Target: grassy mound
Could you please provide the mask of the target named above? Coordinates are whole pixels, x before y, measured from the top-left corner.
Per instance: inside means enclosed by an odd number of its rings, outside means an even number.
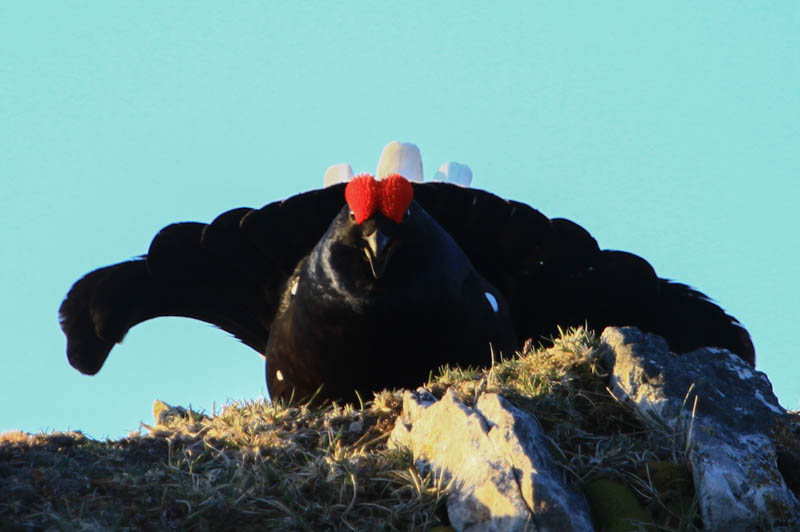
[[[401,409],[402,391],[384,391],[364,405],[282,405],[260,401],[230,404],[213,417],[156,403],[156,424],[120,440],[96,441],[76,432],[31,435],[14,431],[0,436],[0,530],[54,529],[59,530],[425,530],[448,524],[445,505],[448,489],[435,474],[420,475],[407,451],[389,450],[386,443]],[[488,370],[444,368],[427,385],[439,397],[451,386],[469,406],[482,391],[498,391],[517,406],[537,416],[552,442],[552,453],[569,480],[587,495],[598,528],[630,531],[633,522],[654,530],[696,530],[700,525],[686,454],[686,431],[670,429],[656,422],[641,423],[629,407],[610,394],[597,356],[601,346],[594,334],[578,328],[561,335],[550,348],[534,349],[529,345],[514,359],[498,361]]]

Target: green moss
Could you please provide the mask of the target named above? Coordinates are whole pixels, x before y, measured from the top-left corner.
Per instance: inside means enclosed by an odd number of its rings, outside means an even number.
[[[595,527],[608,532],[631,532],[641,530],[654,530],[654,524],[652,519],[633,492],[627,485],[617,481],[602,478],[593,480],[584,485],[583,490],[589,504]]]

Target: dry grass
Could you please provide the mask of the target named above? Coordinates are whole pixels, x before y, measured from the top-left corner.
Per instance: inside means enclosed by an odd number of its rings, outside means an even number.
[[[335,406],[312,410],[303,405],[289,406],[257,402],[228,405],[219,415],[210,418],[189,412],[184,415],[168,415],[146,435],[135,434],[121,440],[100,442],[88,439],[78,432],[40,435],[8,434],[0,442],[0,516],[0,529],[39,527],[66,530],[272,530],[426,530],[440,521],[435,515],[442,506],[444,491],[410,466],[410,454],[387,450],[385,443],[399,410],[399,394],[383,393],[366,410]]]
[[[401,408],[401,392],[384,391],[362,408],[333,405],[322,408],[254,402],[230,404],[214,417],[174,409],[157,412],[157,425],[118,441],[94,441],[78,433],[27,434],[11,432],[0,437],[0,530],[52,529],[61,530],[428,530],[447,521],[445,506],[447,489],[415,469],[410,453],[389,450],[385,444]],[[451,386],[468,405],[483,391],[496,391],[538,418],[553,445],[551,451],[570,482],[586,492],[599,528],[621,529],[601,513],[610,505],[646,530],[698,530],[698,513],[687,460],[685,430],[673,430],[656,422],[641,423],[629,407],[612,396],[607,388],[607,377],[599,361],[601,345],[593,333],[578,329],[565,332],[547,350],[528,347],[514,359],[499,361],[489,370],[445,368],[427,384],[438,396]],[[624,505],[634,506],[626,515]],[[615,492],[620,499],[607,500]]]

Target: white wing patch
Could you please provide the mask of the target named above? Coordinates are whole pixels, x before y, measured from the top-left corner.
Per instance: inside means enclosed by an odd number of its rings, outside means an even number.
[[[499,307],[496,299],[494,295],[486,291],[485,296],[490,305],[495,313],[498,312]]]
[[[276,377],[278,381],[283,381],[284,379],[282,372],[279,370],[277,370],[276,373]]]

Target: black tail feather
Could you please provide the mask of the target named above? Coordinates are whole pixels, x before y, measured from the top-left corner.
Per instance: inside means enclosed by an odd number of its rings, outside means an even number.
[[[244,236],[288,278],[301,258],[307,255],[325,233],[332,221],[344,205],[344,184],[338,184],[323,189],[315,190],[264,206],[247,214],[241,219],[240,227]]]
[[[736,319],[726,313],[708,297],[684,284],[659,279],[658,326],[652,331],[665,337],[673,350],[680,353],[707,346],[725,348],[736,354],[751,365],[755,366],[755,350],[749,334]]]

